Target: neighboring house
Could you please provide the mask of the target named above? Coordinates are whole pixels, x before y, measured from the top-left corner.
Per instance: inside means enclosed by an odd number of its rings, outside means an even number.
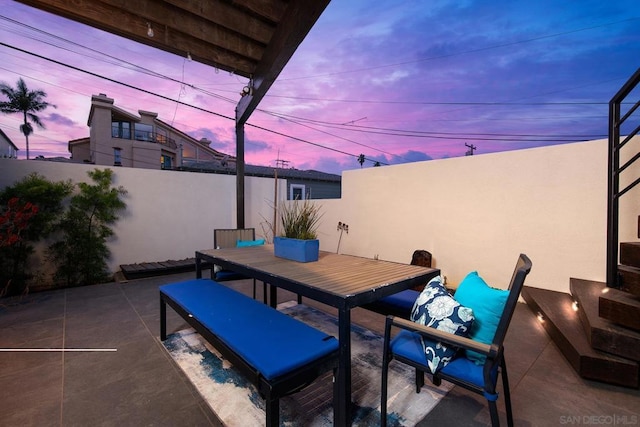
[[[157,118],[157,113],[139,110],[137,116],[115,106],[113,100],[104,94],[92,95],[91,108],[87,124],[90,128],[90,137],[69,141],[68,146],[72,161],[103,165],[157,169],[174,169],[182,165],[184,160],[197,161],[208,161],[219,160],[230,157],[209,147],[210,141],[205,139],[197,140]]]
[[[17,147],[4,132],[0,128],[0,158],[12,158],[16,159],[17,157],[18,148]]]
[[[328,199],[341,198],[341,176],[339,175],[310,170],[301,170],[289,168],[277,168],[277,178],[287,180],[287,200],[302,199]],[[231,158],[220,161],[200,162],[189,162],[185,161],[184,166],[179,170],[227,174],[235,174],[235,159]],[[245,165],[245,175],[250,176],[275,178],[276,168],[263,166]]]
[[[91,136],[69,141],[68,146],[72,161],[102,165],[157,169],[168,169],[227,174],[236,174],[235,157],[217,151],[209,147],[210,141],[206,139],[197,140],[157,118],[157,113],[139,110],[137,116],[114,105],[114,100],[103,94],[93,95],[88,121]],[[278,178],[287,180],[287,199],[320,199],[341,197],[341,176],[317,171],[306,171],[294,169],[278,168]],[[274,177],[276,171],[272,167],[245,165],[245,176]]]

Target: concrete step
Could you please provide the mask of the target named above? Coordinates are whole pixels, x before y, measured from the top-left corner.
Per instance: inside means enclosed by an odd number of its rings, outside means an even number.
[[[621,242],[619,245],[619,250],[620,264],[640,268],[640,242]]]
[[[619,282],[620,290],[631,294],[636,296],[640,296],[640,268],[635,267],[627,265],[619,265],[618,268]]]
[[[634,331],[612,322],[599,314],[601,297],[616,293],[626,294],[607,287],[605,283],[593,281],[571,278],[570,283],[571,294],[578,305],[578,312],[587,338],[594,349],[635,361],[640,361],[640,333]]]
[[[640,331],[640,297],[616,289],[608,288],[608,292],[600,294],[599,301],[599,316],[612,322],[635,331]]]
[[[577,311],[572,308],[574,301],[570,294],[524,286],[522,296],[527,303],[530,309],[540,317],[544,328],[577,373],[582,377],[586,379],[632,388],[638,388],[640,384],[640,371],[638,362],[633,361],[593,349],[588,340],[583,328],[582,322]]]

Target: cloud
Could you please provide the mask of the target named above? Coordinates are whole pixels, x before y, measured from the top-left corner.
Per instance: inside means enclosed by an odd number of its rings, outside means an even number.
[[[585,0],[577,7],[554,0],[532,2],[455,0],[422,0],[392,1],[353,0],[330,3],[248,122],[275,132],[245,126],[246,162],[261,165],[273,164],[276,159],[288,159],[293,166],[336,173],[361,167],[355,158],[363,152],[369,160],[392,164],[465,155],[465,141],[478,147],[476,154],[598,138],[608,132],[607,102],[635,71],[640,31],[640,10],[636,0],[608,2]],[[23,27],[9,25],[0,35],[1,41],[47,57],[59,57],[68,63],[159,95],[155,96],[45,62],[26,55],[0,51],[0,60],[7,71],[6,80],[13,82],[20,76],[44,89],[59,108],[46,119],[53,125],[34,136],[34,144],[60,140],[60,151],[66,151],[66,141],[89,134],[85,125],[92,95],[103,91],[116,100],[116,105],[135,114],[138,109],[157,112],[160,119],[197,138],[207,137],[216,150],[235,156],[236,147],[233,111],[246,80],[176,56],[11,2],[3,13],[11,19],[39,27],[37,38]],[[0,115],[0,127],[20,142],[19,120]],[[47,40],[49,31],[64,48],[59,49]],[[294,116],[286,119],[274,117],[259,110]],[[91,46],[97,54],[88,55],[79,45]],[[118,64],[106,54],[127,61],[128,65]],[[401,136],[403,130],[415,132],[414,137]],[[152,77],[148,71],[164,74],[166,78]],[[144,72],[130,64],[140,64]],[[195,105],[191,108],[176,101]]]
[[[406,151],[408,152],[397,154],[399,155],[394,156],[393,161],[395,163],[407,163],[421,161],[433,160],[433,157],[423,152],[412,150]]]
[[[46,120],[47,122],[51,122],[57,125],[73,127],[78,125],[79,124],[70,118],[61,115],[57,113],[52,113],[47,116]]]

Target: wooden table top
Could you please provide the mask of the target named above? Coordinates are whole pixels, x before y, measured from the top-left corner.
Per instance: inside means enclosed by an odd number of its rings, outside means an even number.
[[[263,275],[257,279],[263,280],[267,275],[282,279],[345,298],[364,293],[380,293],[377,297],[366,299],[375,300],[390,294],[424,283],[439,273],[438,269],[423,267],[400,263],[321,251],[318,261],[303,263],[275,257],[272,244],[244,248],[212,249],[197,251],[202,257],[211,261],[224,261],[228,264],[247,268]]]

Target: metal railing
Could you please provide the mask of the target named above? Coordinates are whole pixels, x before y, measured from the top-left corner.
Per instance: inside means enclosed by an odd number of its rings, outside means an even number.
[[[147,131],[124,129],[120,128],[116,125],[112,125],[112,138],[131,139],[138,141],[143,141],[165,145],[172,149],[177,149],[177,144],[174,139],[170,138],[163,134]]]
[[[607,287],[619,287],[618,261],[619,249],[619,198],[640,183],[640,176],[624,188],[620,189],[620,174],[640,158],[640,150],[622,165],[620,165],[620,156],[621,150],[640,130],[640,125],[633,127],[632,117],[640,124],[640,117],[633,115],[640,106],[640,99],[621,116],[621,108],[623,103],[631,93],[640,83],[640,67],[609,102],[609,128],[608,161],[608,201],[607,224]],[[630,130],[623,133],[627,134],[623,138],[622,125],[627,125]]]

